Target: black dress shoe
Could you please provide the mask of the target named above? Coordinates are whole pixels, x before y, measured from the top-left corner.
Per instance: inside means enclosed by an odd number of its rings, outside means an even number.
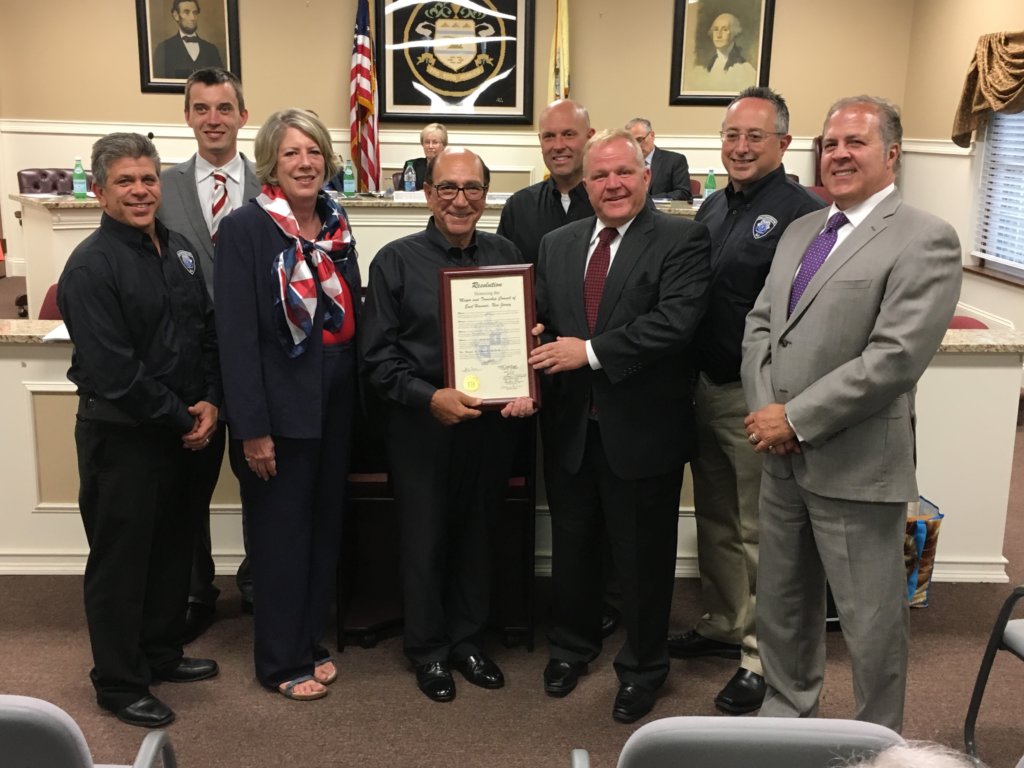
[[[714,703],[717,708],[726,713],[739,715],[755,711],[761,707],[766,693],[766,683],[762,676],[749,670],[740,668],[715,698]]]
[[[214,606],[194,602],[190,602],[186,608],[185,628],[182,643],[187,644],[192,642],[200,636],[213,624],[216,617],[216,610]]]
[[[170,724],[175,718],[175,713],[159,699],[151,695],[147,695],[142,698],[116,711],[115,716],[121,721],[131,725],[154,728]]]
[[[434,701],[441,702],[451,701],[455,696],[455,685],[448,664],[439,660],[425,664],[416,666],[416,677],[418,686],[425,695]]]
[[[505,683],[504,677],[502,672],[495,662],[482,654],[472,654],[464,659],[453,662],[452,666],[461,672],[468,682],[486,689],[495,689],[502,688]]]
[[[209,659],[183,657],[177,666],[168,670],[154,670],[154,676],[158,679],[171,682],[193,682],[208,679],[216,676],[220,670],[216,661]]]
[[[621,620],[621,613],[612,605],[605,603],[602,609],[601,630],[602,638],[606,638],[613,634],[618,627]]]
[[[655,691],[633,683],[623,683],[620,687],[614,701],[612,713],[614,720],[623,723],[632,723],[650,712],[655,702]]]
[[[252,615],[254,612],[254,605],[253,600],[242,597],[241,600],[241,609],[242,613]]]
[[[553,658],[549,660],[543,672],[544,690],[549,695],[557,697],[563,697],[573,691],[578,682],[578,678],[588,673],[588,666],[586,662],[578,661],[571,662]]]
[[[736,644],[721,642],[702,636],[693,629],[681,635],[670,635],[668,639],[668,647],[669,655],[674,658],[692,658],[706,656],[717,656],[732,659],[740,659],[740,646]]]

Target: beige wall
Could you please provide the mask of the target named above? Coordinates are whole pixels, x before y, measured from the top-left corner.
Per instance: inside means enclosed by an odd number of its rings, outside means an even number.
[[[948,137],[957,95],[977,37],[984,32],[1021,26],[1024,19],[1018,0],[991,0],[969,4],[956,0],[861,0],[854,11],[845,3],[810,0],[777,0],[770,82],[790,100],[795,135],[815,136],[827,105],[836,97],[865,91],[885,95],[906,105],[908,136]],[[134,1],[106,0],[100,12],[95,3],[35,0],[4,4],[0,29],[0,118],[173,125],[181,120],[182,100],[179,95],[140,93]],[[721,108],[668,106],[673,0],[643,0],[643,13],[635,2],[586,0],[572,5],[573,79],[575,95],[590,107],[595,126],[619,125],[638,112],[650,117],[661,134],[706,135],[717,132]],[[355,1],[322,0],[282,3],[278,0],[247,0],[240,4],[242,71],[254,126],[275,109],[293,105],[314,108],[332,128],[347,126],[347,76]],[[535,47],[536,113],[541,108],[553,22],[553,0],[537,0]],[[76,38],[84,41],[81,66],[69,54],[40,56],[40,39],[63,40],[66,47]],[[304,57],[288,59],[281,54],[307,40]],[[830,52],[841,65],[823,65]]]
[[[905,135],[923,138],[950,138],[953,119],[968,68],[973,56],[978,38],[983,34],[1024,29],[1024,4],[1019,0],[984,0],[980,2],[963,2],[959,0],[916,0],[913,29],[911,37],[905,108]]]

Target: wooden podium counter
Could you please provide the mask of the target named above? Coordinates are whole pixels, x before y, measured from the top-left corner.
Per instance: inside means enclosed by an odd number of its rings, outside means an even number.
[[[30,317],[36,317],[47,289],[57,281],[72,250],[99,225],[101,210],[96,199],[77,200],[69,196],[48,195],[44,196],[11,194],[10,198],[20,204],[24,235],[26,284]],[[388,198],[358,197],[339,199],[347,213],[357,242],[363,285],[368,281],[368,264],[383,246],[396,239],[423,229],[431,215],[425,200],[418,202],[396,202]],[[496,197],[494,202],[488,202],[478,225],[480,229],[493,233],[497,229],[504,197]],[[673,214],[692,217],[696,210],[687,204],[676,204],[661,209]]]
[[[922,494],[939,506],[944,515],[934,578],[942,581],[1007,582],[1003,543],[1020,389],[1024,333],[1004,330],[950,330],[922,379],[917,392],[919,485]],[[51,321],[0,321],[0,404],[4,429],[0,481],[5,501],[0,517],[0,574],[83,573],[87,547],[77,507],[78,484],[73,432],[77,396],[66,378],[72,347],[67,343],[41,343],[42,336],[58,324]],[[220,573],[234,573],[242,554],[237,484],[225,466],[214,498],[211,519],[214,558]],[[695,529],[688,486],[681,501],[676,575],[697,575]],[[550,574],[550,528],[542,481],[537,484],[535,568],[538,575]]]

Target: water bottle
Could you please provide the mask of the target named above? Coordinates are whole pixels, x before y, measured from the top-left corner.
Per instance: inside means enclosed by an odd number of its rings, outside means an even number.
[[[343,194],[347,197],[353,197],[356,192],[356,181],[353,166],[350,160],[346,160],[344,165],[343,176]]]
[[[80,157],[76,157],[74,165],[72,177],[73,183],[73,194],[75,199],[86,199],[87,195],[87,178]]]
[[[416,181],[416,176],[412,161],[407,161],[403,174],[403,185],[404,191],[410,192],[415,191]]]
[[[711,196],[711,194],[715,192],[717,188],[716,180],[713,169],[711,169],[708,174],[705,183],[703,196],[705,200]]]

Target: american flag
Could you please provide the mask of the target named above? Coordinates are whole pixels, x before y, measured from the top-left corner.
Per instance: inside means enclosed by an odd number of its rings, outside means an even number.
[[[350,126],[351,154],[357,177],[357,186],[360,191],[376,191],[380,189],[379,177],[380,173],[378,119],[378,98],[372,42],[370,37],[368,0],[359,0],[355,26],[350,79]]]

